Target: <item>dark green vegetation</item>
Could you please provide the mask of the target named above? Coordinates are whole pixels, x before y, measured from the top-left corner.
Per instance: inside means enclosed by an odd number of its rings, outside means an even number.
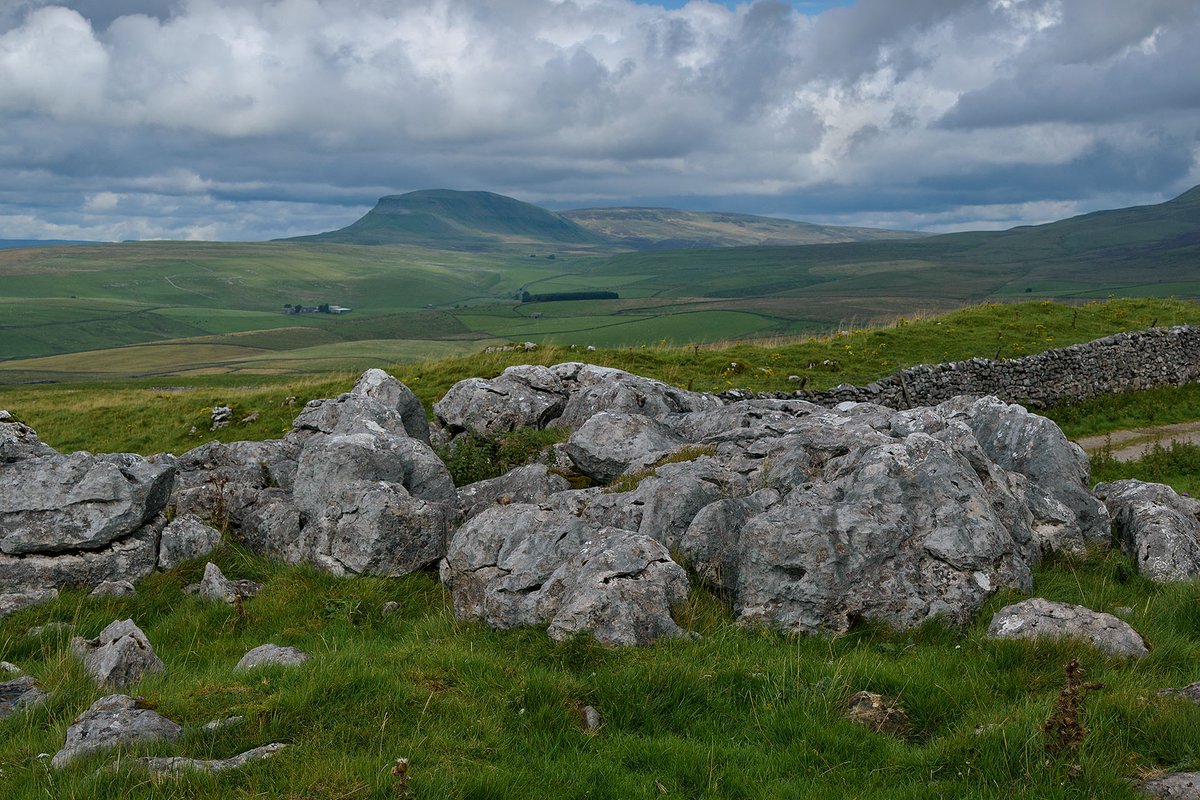
[[[457,381],[469,377],[489,377],[516,363],[552,364],[576,359],[616,367],[701,392],[737,387],[763,392],[829,388],[840,383],[864,384],[908,366],[977,357],[1022,356],[1123,331],[1184,323],[1200,324],[1200,307],[1190,302],[1141,298],[1089,303],[1075,308],[1045,301],[1016,304],[987,304],[936,317],[898,320],[889,326],[812,339],[717,347],[661,345],[588,351],[555,346],[434,359],[412,363],[375,358],[337,360],[331,356],[326,367],[337,372],[303,375],[209,374],[0,388],[0,405],[25,420],[49,443],[63,450],[155,452],[183,452],[213,437],[225,440],[276,438],[284,432],[305,401],[347,392],[363,367],[384,367],[410,386],[428,408]],[[1157,390],[1130,401],[1101,399],[1049,411],[1074,436],[1200,418],[1200,392],[1193,387]],[[210,433],[208,413],[216,405],[233,405],[235,421],[258,413],[257,421]],[[301,319],[341,320],[323,315],[303,315]]]
[[[1185,492],[1194,497],[1200,495],[1200,447],[1190,444],[1174,443],[1167,447],[1156,445],[1143,457],[1135,462],[1123,463],[1113,459],[1105,450],[1092,457],[1092,479],[1097,482],[1108,482],[1126,478],[1133,478],[1144,481],[1171,485],[1177,492]]]
[[[742,214],[686,211],[666,208],[594,208],[563,211],[560,215],[594,232],[635,250],[658,250],[761,245],[798,245],[920,237],[926,234],[857,227],[832,226]]]
[[[201,562],[143,580],[137,598],[93,599],[76,592],[0,621],[0,656],[34,673],[53,697],[31,713],[0,722],[0,794],[7,798],[379,798],[830,798],[1135,798],[1127,781],[1154,769],[1200,769],[1195,739],[1200,707],[1184,700],[1155,697],[1155,689],[1193,681],[1200,652],[1198,585],[1155,586],[1136,575],[1119,555],[1044,564],[1034,576],[1038,595],[1101,609],[1130,606],[1130,620],[1155,646],[1149,657],[1135,664],[1105,658],[1081,645],[990,642],[983,637],[990,614],[1016,595],[996,596],[965,631],[931,626],[908,634],[865,627],[839,638],[793,638],[734,626],[721,599],[697,589],[676,617],[704,638],[625,650],[607,649],[582,639],[554,645],[540,630],[499,632],[454,620],[447,596],[431,573],[396,580],[342,579],[262,561],[228,545],[214,557],[228,576],[264,581],[264,592],[240,610],[182,594],[183,584],[200,579]],[[290,745],[273,760],[221,775],[152,780],[127,765],[114,773],[96,771],[114,756],[84,760],[59,773],[37,754],[57,751],[69,722],[103,692],[93,687],[68,652],[71,633],[93,635],[112,620],[129,617],[143,627],[167,670],[131,690],[187,728],[182,742],[150,751],[204,758],[225,757],[274,740]],[[1063,684],[1063,665],[1076,656],[1104,689],[1087,697],[1081,719],[1088,732],[1077,754],[1047,755],[1041,729]],[[840,716],[847,697],[864,688],[897,697],[908,713],[912,733],[900,740],[850,724]],[[315,657],[307,667],[238,673],[232,667],[245,651],[266,641],[301,647]],[[389,770],[397,757],[410,760],[408,795],[401,793]],[[198,730],[208,720],[237,714],[247,722],[215,734]],[[584,704],[600,710],[604,726],[593,736],[578,721]],[[27,628],[60,621],[73,627],[29,638]],[[384,618],[380,607],[389,600],[400,602],[400,612]]]
[[[982,302],[1056,298],[1077,302],[1112,296],[1193,298],[1200,295],[1200,188],[1165,204],[1094,214],[1039,227],[904,240],[787,247],[745,247],[614,254],[612,248],[566,244],[535,231],[549,213],[531,206],[527,217],[488,217],[480,210],[467,217],[474,230],[512,222],[542,243],[508,245],[490,252],[393,245],[286,242],[252,244],[148,243],[0,251],[0,384],[216,373],[252,375],[327,371],[477,352],[487,345],[509,341],[604,347],[758,340],[850,330],[928,312],[942,312]],[[512,300],[522,293],[616,292],[620,298],[531,305]],[[350,306],[347,315],[287,315],[282,306],[296,303]]]

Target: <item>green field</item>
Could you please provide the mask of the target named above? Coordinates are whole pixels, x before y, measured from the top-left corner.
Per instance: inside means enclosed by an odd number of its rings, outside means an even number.
[[[491,343],[513,341],[563,346],[632,347],[766,339],[877,326],[916,314],[945,312],[983,302],[1049,299],[1078,303],[1111,297],[1200,297],[1200,192],[1199,188],[1162,205],[1094,214],[1037,227],[912,239],[778,247],[738,247],[615,253],[613,249],[571,250],[552,238],[536,248],[510,245],[489,251],[297,241],[246,244],[162,242],[0,251],[0,384],[96,377],[178,375],[225,370],[323,371],[342,353],[363,362],[410,362],[436,355],[477,352]],[[519,295],[598,290],[618,292],[617,300],[519,303]],[[530,230],[556,230],[562,220],[535,209],[517,221]],[[352,307],[350,314],[284,314],[284,305]],[[474,229],[503,233],[504,220],[475,209]],[[453,227],[442,227],[439,241],[453,247]]]

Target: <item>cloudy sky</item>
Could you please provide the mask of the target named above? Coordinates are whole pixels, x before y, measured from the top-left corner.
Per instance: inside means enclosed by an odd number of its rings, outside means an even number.
[[[861,0],[722,2],[698,0],[0,0],[0,238],[183,239],[253,240],[329,230],[358,218],[381,195],[434,187],[491,190],[555,208],[607,205],[660,205],[934,231],[1002,227],[1169,198],[1200,182],[1200,4],[1194,0]]]

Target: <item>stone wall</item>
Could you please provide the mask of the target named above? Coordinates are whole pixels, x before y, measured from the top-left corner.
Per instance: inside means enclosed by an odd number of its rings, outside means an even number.
[[[1121,334],[1013,360],[972,359],[963,361],[911,367],[863,387],[841,384],[831,390],[768,394],[764,396],[800,398],[830,407],[844,401],[871,402],[899,409],[936,404],[957,395],[992,395],[1033,408],[1043,408],[1068,400],[1080,400],[1099,395],[1188,383],[1200,379],[1200,328],[1186,325]]]

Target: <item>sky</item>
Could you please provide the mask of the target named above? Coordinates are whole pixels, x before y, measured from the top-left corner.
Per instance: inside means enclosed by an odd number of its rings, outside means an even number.
[[[1034,224],[1103,208],[1162,202],[1200,183],[1200,1],[1183,0],[863,0],[719,2],[679,0],[0,0],[0,238],[260,240],[336,229],[360,217],[380,196],[427,188],[488,190],[555,209],[636,205],[751,213],[821,222],[940,232]]]

